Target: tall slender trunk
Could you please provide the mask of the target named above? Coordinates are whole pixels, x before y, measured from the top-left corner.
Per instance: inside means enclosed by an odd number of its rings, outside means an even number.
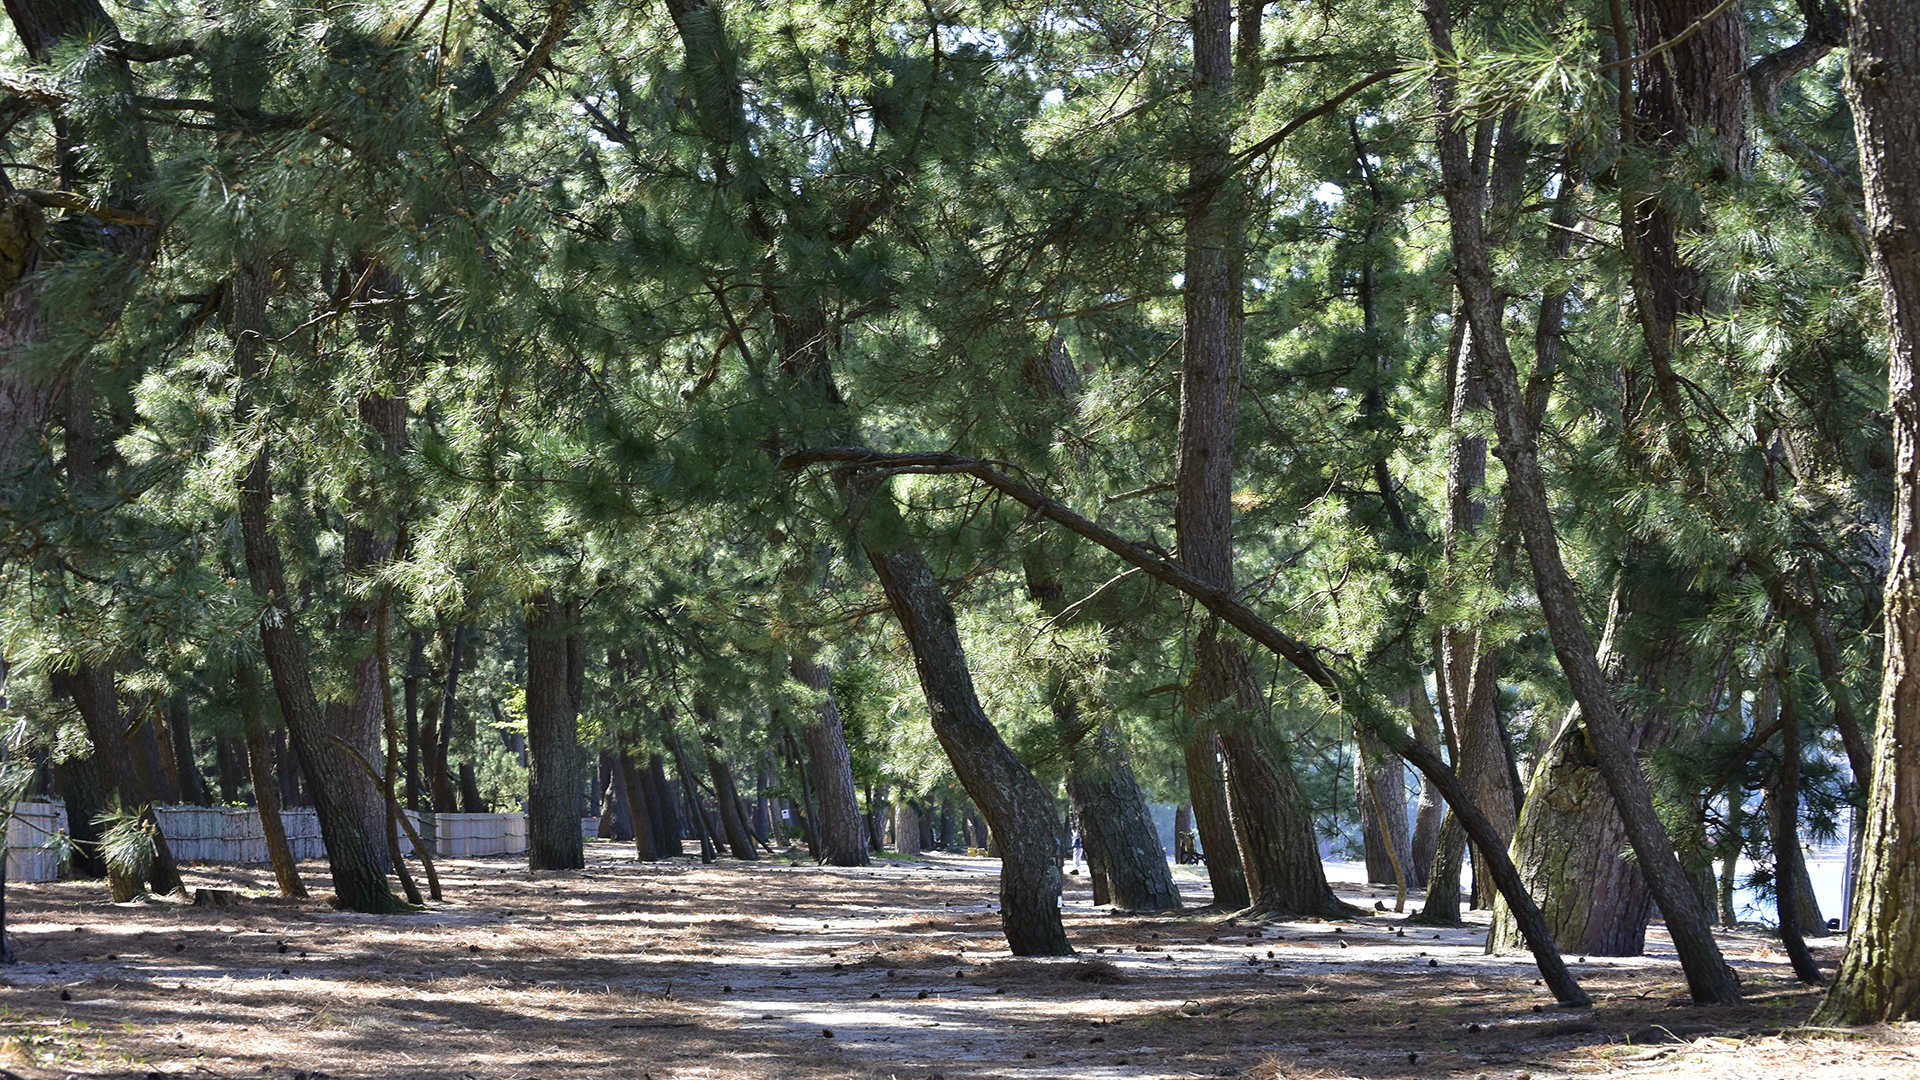
[[[1439,120],[1439,153],[1456,270],[1471,331],[1481,346],[1502,461],[1507,466],[1509,502],[1529,555],[1537,595],[1557,657],[1580,707],[1603,777],[1618,804],[1629,835],[1679,954],[1693,998],[1702,1004],[1739,1001],[1738,983],[1722,958],[1699,900],[1655,812],[1649,786],[1592,646],[1571,578],[1563,562],[1523,393],[1507,345],[1481,221],[1481,196],[1469,182],[1465,139],[1458,116],[1450,10],[1444,0],[1422,0],[1433,51],[1441,60],[1431,78]]]
[[[1906,0],[1850,0],[1848,93],[1860,152],[1874,264],[1889,327],[1890,399],[1896,454],[1893,525],[1889,537],[1890,563],[1884,596],[1883,679],[1855,894],[1851,899],[1851,940],[1831,989],[1812,1021],[1819,1024],[1858,1024],[1920,1019],[1920,752],[1920,596],[1920,8]]]
[[[201,806],[209,806],[211,802],[206,785],[195,760],[189,703],[184,691],[173,694],[169,699],[167,711],[167,727],[178,780],[177,791],[181,802]]]
[[[1234,70],[1230,41],[1234,10],[1230,0],[1195,0],[1192,12],[1193,61],[1188,180],[1196,195],[1186,218],[1184,269],[1185,327],[1181,372],[1175,517],[1180,562],[1204,583],[1227,591],[1233,589],[1232,476],[1241,371],[1241,200],[1238,179],[1230,173]],[[1198,637],[1186,691],[1187,706],[1201,725],[1196,736],[1217,724],[1226,768],[1230,810],[1253,908],[1273,914],[1316,914],[1340,909],[1324,876],[1304,797],[1286,763],[1267,747],[1258,686],[1239,640],[1220,638],[1217,619],[1208,618]],[[1205,836],[1211,860],[1217,840]]]
[[[585,866],[579,795],[582,757],[578,743],[577,722],[585,668],[584,643],[579,624],[581,605],[578,599],[559,600],[550,587],[528,604],[526,620],[527,635],[528,797],[528,859],[530,870],[578,869]]]
[[[240,711],[244,727],[248,765],[254,789],[256,807],[273,871],[282,896],[303,899],[309,894],[300,878],[281,817],[265,720],[264,691],[257,669],[250,663],[242,663],[236,676],[240,697]]]
[[[269,444],[260,445],[240,486],[240,520],[248,578],[265,605],[258,621],[262,651],[321,826],[339,906],[347,910],[379,913],[400,910],[401,905],[389,888],[376,847],[357,806],[343,796],[350,788],[350,763],[333,741],[333,732],[313,690],[308,649],[299,632],[277,537],[273,534]],[[269,268],[263,258],[252,256],[238,265],[229,289],[235,365],[242,384],[235,400],[236,426],[244,428],[252,418],[257,382],[263,377]]]

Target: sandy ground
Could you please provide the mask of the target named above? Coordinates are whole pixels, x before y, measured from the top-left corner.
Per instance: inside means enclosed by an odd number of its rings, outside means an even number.
[[[1446,932],[1409,924],[1389,911],[1342,922],[1247,923],[1208,913],[1133,918],[1092,907],[1084,877],[1070,877],[1064,912],[1076,958],[1014,960],[998,932],[996,862],[942,855],[843,871],[781,861],[636,864],[622,845],[589,842],[586,871],[535,874],[509,858],[443,862],[446,899],[426,913],[372,918],[269,897],[264,867],[190,867],[190,884],[243,892],[230,907],[152,901],[112,906],[100,881],[7,887],[17,963],[0,977],[0,1077],[260,1078],[264,1080],[571,1080],[575,1078],[928,1078],[1448,1077],[1523,1080],[1594,1074],[1855,1080],[1920,1076],[1920,1027],[1830,1033],[1802,1028],[1817,996],[1792,981],[1783,954],[1762,934],[1733,933],[1722,940],[1749,993],[1739,1008],[1692,1008],[1666,939],[1655,929],[1642,959],[1568,958],[1598,1004],[1589,1010],[1557,1010],[1526,957],[1483,956],[1484,923]],[[1370,910],[1392,893],[1337,881],[1341,895]],[[1189,902],[1207,902],[1203,871],[1180,870]],[[324,866],[306,864],[308,884],[324,894]],[[1838,950],[1815,946],[1830,971]]]

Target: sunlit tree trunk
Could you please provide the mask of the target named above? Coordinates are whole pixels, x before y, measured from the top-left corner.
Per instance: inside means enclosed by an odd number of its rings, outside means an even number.
[[[1814,1024],[1850,1024],[1920,1020],[1920,7],[1904,0],[1851,0],[1847,89],[1860,149],[1872,250],[1889,326],[1890,401],[1896,450],[1895,516],[1890,537],[1891,563],[1884,597],[1884,676],[1848,950]]]

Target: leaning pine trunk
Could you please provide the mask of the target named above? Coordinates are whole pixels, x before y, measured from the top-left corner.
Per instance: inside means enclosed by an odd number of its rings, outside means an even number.
[[[1001,900],[1004,933],[1014,955],[1067,955],[1071,953],[1060,917],[1061,873],[1052,797],[1001,737],[978,701],[952,608],[945,592],[921,556],[908,547],[884,551],[870,545],[865,550],[913,652],[920,682],[929,704],[934,731],[963,786],[987,819],[1002,859]]]

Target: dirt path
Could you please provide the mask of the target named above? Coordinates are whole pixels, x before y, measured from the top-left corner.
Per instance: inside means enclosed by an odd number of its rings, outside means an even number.
[[[1077,958],[1013,960],[998,932],[996,863],[945,855],[848,871],[779,862],[635,864],[619,845],[590,843],[586,872],[536,875],[510,860],[457,860],[441,868],[449,901],[424,914],[372,918],[250,895],[227,907],[106,903],[101,882],[8,886],[17,965],[0,977],[0,1067],[26,1080],[71,1076],[428,1080],[573,1080],[577,1078],[867,1078],[1450,1077],[1513,1080],[1593,1074],[1864,1080],[1920,1077],[1920,1032],[1908,1027],[1856,1037],[1799,1032],[1816,998],[1792,982],[1784,958],[1760,935],[1730,934],[1723,941],[1750,994],[1740,1008],[1693,1009],[1663,936],[1652,934],[1649,957],[1575,963],[1597,1007],[1557,1011],[1525,958],[1481,955],[1482,926],[1435,932],[1386,913],[1343,922],[1238,923],[1215,916],[1129,918],[1094,909],[1082,878],[1071,878],[1064,910]],[[259,867],[198,867],[188,873],[191,885],[263,892],[271,881]],[[1343,882],[1342,895],[1368,909],[1392,895]],[[1186,873],[1188,899],[1205,902],[1204,876]],[[324,882],[323,866],[306,865],[310,887]]]

